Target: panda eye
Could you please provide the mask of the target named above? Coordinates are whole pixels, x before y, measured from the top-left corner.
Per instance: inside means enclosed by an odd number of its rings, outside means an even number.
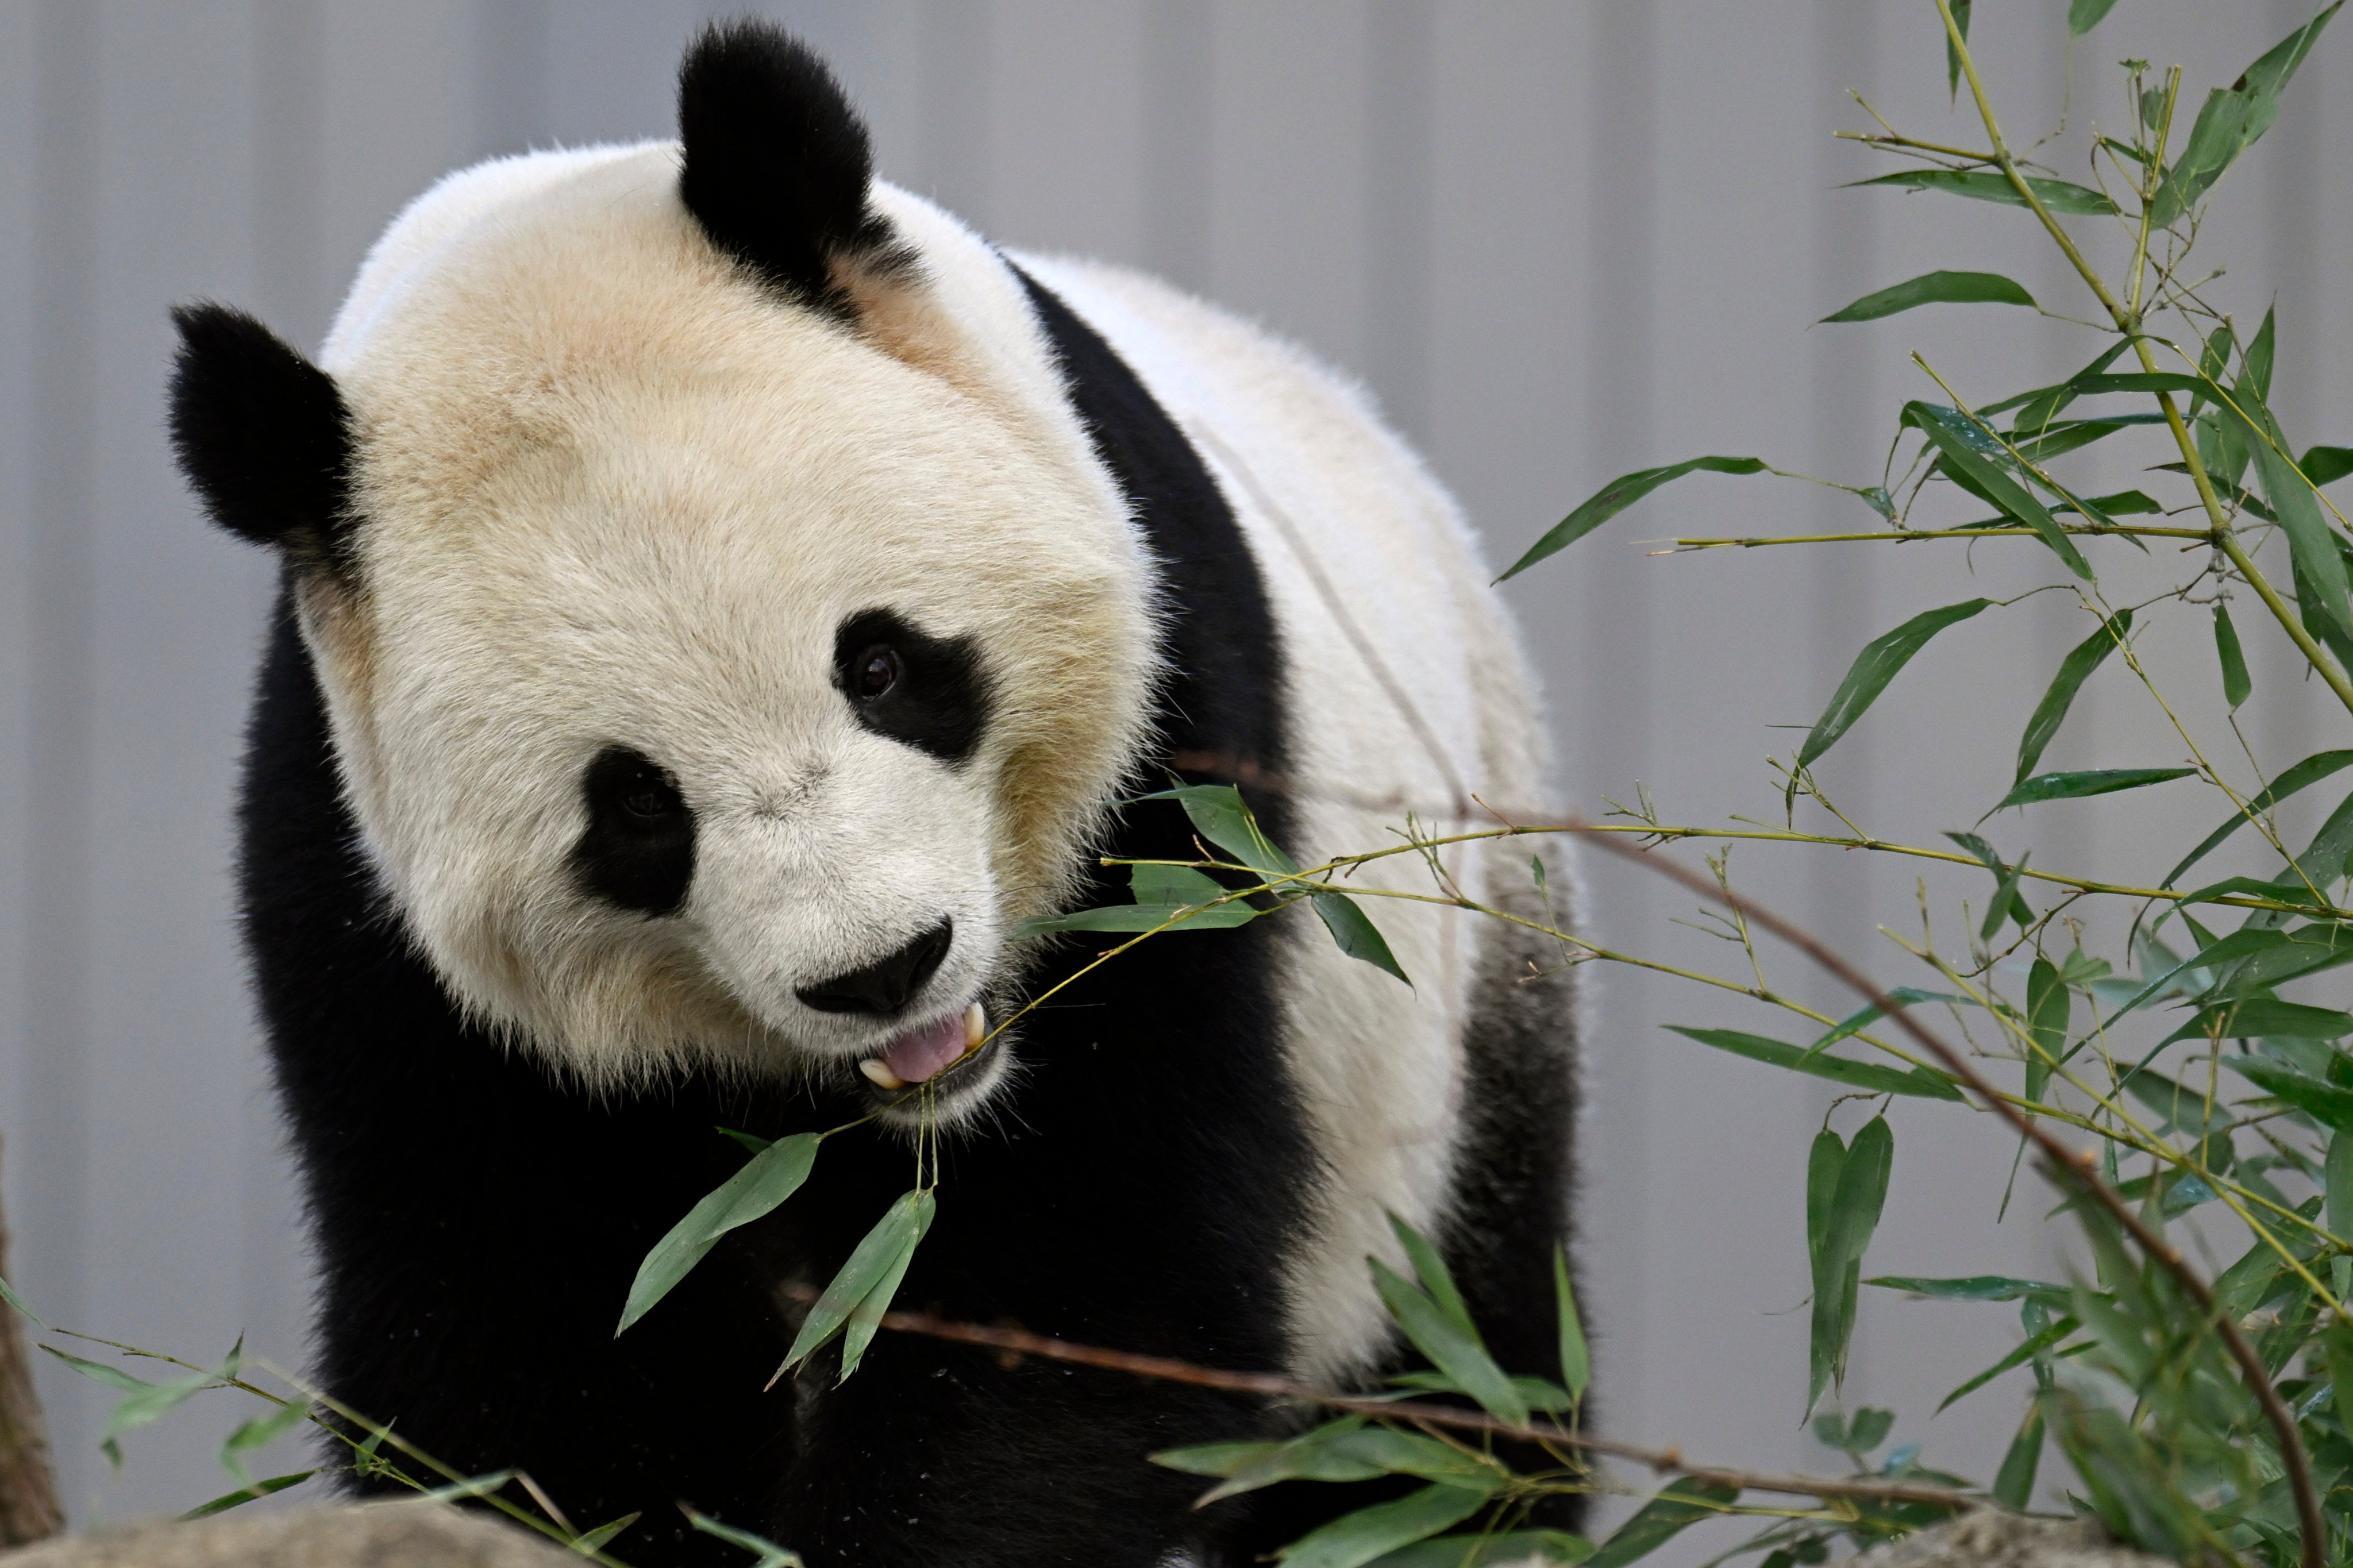
[[[898,651],[887,645],[875,645],[860,654],[854,664],[851,682],[853,694],[861,701],[873,702],[889,694],[900,682],[903,667]]]
[[[647,775],[632,781],[631,785],[622,798],[623,808],[632,817],[649,820],[663,817],[676,809],[679,803],[675,792],[658,776]]]

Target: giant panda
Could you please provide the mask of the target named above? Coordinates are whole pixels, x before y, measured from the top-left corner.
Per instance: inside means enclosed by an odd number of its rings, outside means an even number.
[[[1373,1386],[1409,1361],[1366,1276],[1367,1254],[1400,1262],[1389,1214],[1437,1238],[1499,1360],[1522,1372],[1552,1364],[1551,1255],[1568,1232],[1575,1007],[1564,952],[1506,923],[1402,900],[1363,900],[1410,984],[1345,954],[1303,911],[1156,939],[1082,977],[963,1061],[965,1047],[1093,958],[1103,939],[1015,940],[1023,919],[1128,898],[1103,857],[1198,857],[1169,781],[1237,781],[1269,836],[1303,860],[1388,845],[1411,812],[1426,832],[1467,832],[1545,799],[1546,746],[1524,658],[1459,511],[1353,385],[1237,318],[1131,271],[998,249],[934,205],[871,177],[867,134],[826,67],[786,34],[743,22],[702,34],[680,70],[680,142],[533,153],[454,173],[401,213],[368,257],[314,364],[250,316],[215,303],[183,307],[170,420],[183,469],[213,521],[277,552],[283,576],[250,722],[240,809],[242,926],[318,1254],[317,1373],[328,1393],[461,1473],[520,1468],[581,1527],[639,1512],[611,1550],[639,1566],[741,1560],[686,1522],[681,1502],[828,1564],[1242,1564],[1372,1494],[1303,1482],[1193,1511],[1199,1483],[1145,1456],[1306,1419],[1211,1391],[886,1332],[845,1382],[826,1359],[766,1389],[808,1298],[911,1179],[924,1100],[938,1163],[938,1215],[897,1297],[938,1315],[1335,1387]],[[627,1335],[613,1327],[638,1261],[744,1154],[720,1127],[772,1137],[879,1114],[828,1142],[806,1189],[728,1240]],[[1526,916],[1547,910],[1525,838],[1437,852],[1463,895]],[[1437,890],[1409,854],[1363,869],[1366,889]]]

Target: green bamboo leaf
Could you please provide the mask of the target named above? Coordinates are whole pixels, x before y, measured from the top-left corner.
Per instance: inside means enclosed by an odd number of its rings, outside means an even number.
[[[2337,0],[2256,60],[2231,89],[2210,91],[2179,160],[2167,174],[2151,206],[2151,222],[2159,226],[2170,225],[2195,205],[2242,153],[2262,136],[2276,118],[2282,91],[2342,2]]]
[[[1925,1068],[1904,1069],[1807,1051],[1788,1043],[1739,1031],[1665,1026],[1671,1032],[1728,1053],[1869,1091],[1949,1100],[1961,1100],[1962,1094],[1950,1078]]]
[[[1862,1283],[1937,1300],[1987,1301],[2031,1300],[2063,1306],[2070,1299],[2068,1287],[2054,1283],[2002,1276],[1978,1276],[1948,1279],[1902,1277],[1874,1277]]]
[[[806,1181],[817,1153],[820,1134],[803,1133],[771,1143],[754,1155],[733,1176],[699,1202],[645,1256],[634,1279],[615,1334],[624,1332],[691,1271],[727,1232],[765,1215],[796,1193]]]
[[[1477,1331],[1463,1298],[1439,1252],[1428,1240],[1391,1211],[1387,1216],[1421,1286],[1437,1306],[1466,1333],[1476,1336]]]
[[[1897,673],[1941,630],[1978,615],[1991,602],[1979,598],[1935,608],[1914,616],[1864,646],[1799,750],[1796,765],[1802,768],[1826,752],[1865,713]]]
[[[1916,400],[1905,405],[1901,421],[1919,430],[1940,451],[1943,468],[1956,479],[1966,476],[1978,494],[2036,533],[2076,577],[2090,581],[2093,574],[2087,563],[2051,514],[2007,471],[2010,460],[1978,425],[1957,410]]]
[[[1428,1295],[1375,1258],[1368,1259],[1379,1296],[1409,1341],[1430,1363],[1491,1414],[1514,1426],[1524,1426],[1528,1418],[1527,1403],[1486,1350],[1475,1331],[1458,1323]]]
[[[1876,320],[1927,304],[1989,302],[2039,308],[2030,292],[2006,277],[1988,272],[1936,270],[1863,297],[1820,321],[1824,323],[1854,322]]]
[[[1578,541],[1623,510],[1668,482],[1697,470],[1743,476],[1767,471],[1767,465],[1755,458],[1706,456],[1620,476],[1576,509],[1543,536],[1494,581],[1506,581]]]
[[[1130,868],[1133,902],[1141,905],[1207,905],[1225,897],[1229,890],[1201,871],[1187,867],[1140,863]]]
[[[2023,1364],[2055,1346],[2079,1325],[2073,1317],[2063,1317],[2025,1340],[1996,1363],[1955,1388],[1937,1405],[1936,1414],[2007,1372]]]
[[[1058,932],[1084,931],[1115,933],[1139,933],[1157,931],[1166,925],[1171,931],[1225,930],[1244,924],[1261,913],[1239,899],[1231,902],[1206,908],[1187,905],[1132,903],[1081,910],[1056,917],[1033,917],[1018,922],[1010,939],[1017,942]]]
[[[2029,1033],[2033,1046],[2025,1068],[2025,1096],[2030,1101],[2040,1103],[2054,1065],[2064,1058],[2065,1040],[2072,1011],[2072,995],[2049,959],[2039,955],[2031,969],[2027,991]]]
[[[2283,801],[2353,763],[2353,750],[2336,750],[2316,753],[2302,760],[2279,774],[2271,785],[2250,799],[2244,811],[2233,816],[2207,837],[2158,885],[2168,889],[2184,871],[2213,850],[2253,817],[2258,817]]]
[[[1245,865],[1271,879],[1298,874],[1298,864],[1267,837],[1236,789],[1229,785],[1187,785],[1138,797],[1143,800],[1176,799],[1202,837]],[[1336,892],[1317,892],[1312,896],[1315,911],[1344,954],[1374,965],[1410,986],[1412,983],[1398,963],[1381,933],[1353,899]],[[1239,924],[1255,914],[1238,900],[1189,919],[1187,924],[1219,916],[1231,909],[1240,915],[1219,923]],[[1085,929],[1154,929],[1096,925]]]
[[[288,1400],[266,1415],[248,1420],[234,1429],[222,1444],[218,1457],[222,1468],[241,1487],[249,1489],[256,1484],[242,1458],[246,1453],[261,1448],[308,1417],[307,1405],[300,1400]]]
[[[837,1386],[855,1373],[898,1290],[914,1254],[915,1246],[928,1227],[931,1214],[924,1212],[913,1236],[899,1251],[872,1288],[863,1294],[852,1308],[845,1329]]]
[[[2018,889],[2028,857],[2023,857],[2015,867],[2005,864],[1989,842],[1975,833],[1947,831],[1945,836],[1968,851],[1996,877],[1995,895],[1989,906],[1983,935],[1989,941],[2003,914],[2015,919],[2022,931],[2031,926],[2036,916]]]
[[[2225,605],[2218,601],[2213,607],[2213,630],[2227,706],[2233,711],[2246,701],[2252,691],[2252,682],[2240,641]]]
[[[596,1527],[574,1538],[568,1544],[569,1549],[585,1555],[597,1552],[642,1517],[642,1510],[635,1510]]]
[[[113,1366],[76,1356],[47,1344],[40,1344],[38,1348],[83,1375],[111,1388],[130,1394],[154,1387],[153,1384]]]
[[[2287,537],[2297,574],[2312,586],[2318,603],[2338,629],[2353,635],[2353,601],[2348,601],[2348,571],[2334,535],[2319,507],[2315,490],[2298,468],[2260,435],[2247,437],[2265,495]]]
[[[1340,1440],[1335,1447],[1344,1453],[1376,1468],[1380,1473],[1413,1476],[1492,1495],[1504,1487],[1509,1476],[1500,1465],[1425,1435],[1388,1427],[1369,1426]]]
[[[2029,1413],[2006,1454],[1990,1491],[1995,1500],[2015,1512],[2023,1512],[2029,1508],[2044,1438],[2044,1417],[2039,1399],[2030,1408]]]
[[[2029,931],[2033,921],[2033,911],[2019,890],[2031,853],[2000,875],[1980,929],[1981,941],[1992,942],[2007,915],[2015,915],[2021,931]]]
[[[1284,1481],[1352,1482],[1374,1479],[1390,1472],[1383,1464],[1346,1447],[1347,1439],[1364,1433],[1366,1423],[1363,1416],[1350,1416],[1326,1424],[1288,1440],[1206,1445],[1152,1455],[1151,1462],[1188,1473],[1221,1478],[1221,1483],[1195,1500],[1198,1507]]]
[[[2177,392],[2211,395],[2210,379],[2197,374],[2169,372],[2133,372],[2084,374],[2070,384],[2078,395],[2085,396],[2106,394]]]
[[[1945,37],[1945,52],[1948,82],[1948,100],[1957,100],[1960,66],[1959,53],[1952,35],[1957,32],[1961,41],[1966,42],[1969,31],[1974,0],[1951,0],[1948,8],[1952,20],[1952,30]]]
[[[2076,385],[2085,378],[2105,373],[2130,346],[2130,340],[2119,341],[2065,382],[2030,390],[1980,407],[1978,412],[1982,418],[2017,407],[2019,413],[2011,427],[2023,434],[2045,426],[2059,412],[2080,395]]]
[[[1886,1015],[1875,1001],[1842,1020],[1807,1047],[1804,1053],[1810,1057],[1824,1050],[1831,1045],[1856,1034]],[[1885,994],[1889,1000],[1906,1006],[1925,1003],[1975,1006],[1973,999],[1952,994],[1929,992],[1912,987],[1894,987]]]
[[[19,1293],[13,1288],[5,1277],[0,1277],[0,1302],[21,1315],[32,1323],[37,1331],[47,1332],[47,1326]]]
[[[804,1568],[803,1561],[798,1555],[752,1531],[725,1524],[682,1503],[680,1507],[694,1529],[755,1554],[756,1560],[749,1568]]]
[[[2280,1062],[2260,1057],[2225,1056],[2224,1063],[2274,1097],[2310,1115],[2336,1133],[2353,1129],[2353,1090],[2310,1078]]]
[[[2308,448],[2298,461],[2298,468],[2315,488],[2323,487],[2353,471],[2353,447],[2314,446]]]
[[[1476,1513],[1487,1500],[1482,1492],[1435,1483],[1398,1500],[1349,1513],[1279,1549],[1275,1557],[1288,1568],[1359,1568],[1389,1552],[1438,1533]]]
[[[2340,1318],[2334,1321],[2323,1331],[2322,1341],[2326,1363],[2332,1387],[2332,1399],[2339,1423],[2353,1431],[2353,1326]]]
[[[2353,1134],[2333,1131],[2324,1163],[2325,1223],[2328,1231],[2341,1240],[2353,1240]]]
[[[1650,1554],[1692,1524],[1722,1514],[1738,1499],[1738,1490],[1733,1487],[1683,1479],[1667,1485],[1601,1544],[1593,1556],[1587,1560],[1586,1568],[1624,1568]]]
[[[1913,191],[1931,191],[2020,206],[2028,205],[2004,175],[1992,172],[1922,168],[1848,183],[1848,186],[1893,186]],[[2029,177],[2026,183],[2046,209],[2055,214],[2077,216],[2115,216],[2118,209],[2099,191],[2057,179]]]
[[[2068,27],[2071,37],[2079,37],[2094,29],[2105,17],[2116,0],[2071,0],[2068,15]]]
[[[2353,1033],[2353,1016],[2337,1010],[2263,997],[2252,997],[2211,1007],[2199,1014],[2193,1037],[2211,1035],[2218,1026],[2223,1037],[2274,1037],[2333,1040]],[[2234,1058],[2229,1065],[2240,1066]]]
[[[1556,1531],[1521,1531],[1488,1534],[1438,1537],[1399,1549],[1376,1560],[1368,1568],[1488,1568],[1492,1565],[1539,1563],[1570,1568],[1588,1560],[1596,1549],[1590,1540]]]
[[[2020,781],[1987,815],[2011,807],[2059,800],[2085,798],[2167,782],[2194,773],[2197,770],[2191,767],[2090,770],[2045,773]]]
[[[1579,1403],[1590,1381],[1589,1350],[1576,1300],[1564,1248],[1556,1245],[1554,1266],[1560,1365],[1564,1387],[1572,1404]]]
[[[793,1342],[779,1373],[805,1361],[847,1325],[855,1308],[887,1279],[894,1289],[908,1259],[927,1230],[935,1212],[935,1194],[927,1189],[903,1194],[867,1234],[820,1295]]]
[[[289,1489],[311,1479],[317,1474],[316,1469],[266,1479],[214,1499],[178,1516],[179,1521],[185,1522],[210,1516]]]
[[[2031,717],[2019,744],[2015,780],[2024,782],[2059,729],[2082,685],[2123,641],[2133,622],[2130,609],[2116,612],[2091,635],[2068,653]]]
[[[1859,1268],[1882,1213],[1892,1163],[1893,1134],[1882,1115],[1859,1131],[1837,1168],[1836,1184],[1820,1228],[1820,1241],[1812,1250],[1811,1377],[1809,1409],[1819,1400],[1826,1383],[1841,1384],[1856,1314]],[[1816,1189],[1817,1177],[1827,1173],[1827,1160],[1820,1168],[1809,1160],[1809,1219],[1822,1202]]]

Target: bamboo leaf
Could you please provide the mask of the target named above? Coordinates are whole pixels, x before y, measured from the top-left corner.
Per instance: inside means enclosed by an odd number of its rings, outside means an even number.
[[[1809,1163],[1808,1202],[1813,1291],[1810,1345],[1811,1371],[1809,1412],[1828,1384],[1841,1383],[1856,1314],[1859,1268],[1882,1213],[1892,1164],[1893,1134],[1883,1115],[1861,1129],[1841,1160],[1832,1160],[1818,1137]],[[1828,1182],[1835,1164],[1835,1182],[1825,1203],[1820,1188]]]
[[[2234,711],[2246,701],[2252,691],[2252,682],[2241,643],[2225,605],[2218,601],[2213,607],[2213,629],[2226,705]]]
[[[1991,602],[1977,598],[1929,610],[1914,616],[1864,646],[1799,750],[1796,765],[1802,768],[1826,752],[1865,713],[1897,673],[1941,630],[1978,615]]]
[[[2044,1438],[2044,1417],[2039,1398],[2030,1408],[2028,1415],[2009,1448],[1990,1489],[1993,1500],[2014,1511],[2022,1513],[2029,1508]]]
[[[570,1550],[585,1554],[597,1552],[642,1517],[642,1510],[623,1515],[582,1533],[568,1543]]]
[[[1503,1564],[1524,1565],[1533,1563],[1572,1568],[1590,1557],[1596,1548],[1590,1541],[1561,1531],[1546,1530],[1438,1537],[1402,1548],[1376,1560],[1371,1568],[1498,1568]]]
[[[809,1175],[820,1140],[819,1134],[803,1133],[771,1143],[754,1155],[733,1176],[699,1202],[646,1255],[632,1283],[615,1336],[627,1331],[691,1272],[727,1232],[767,1215],[797,1192]]]
[[[798,1555],[752,1531],[725,1524],[682,1503],[681,1507],[694,1529],[755,1554],[756,1560],[749,1568],[805,1568],[802,1560]]]
[[[1035,917],[1018,921],[1010,940],[1020,941],[1059,932],[1085,931],[1113,933],[1139,933],[1157,931],[1166,925],[1170,931],[1224,930],[1244,924],[1262,912],[1240,900],[1205,909],[1187,905],[1135,903],[1101,907],[1052,917]]]
[[[1820,321],[1824,323],[1855,322],[1877,320],[1930,303],[2000,303],[2038,309],[2033,297],[2021,286],[2001,275],[1986,272],[1941,270],[1929,272],[1862,298]]]
[[[221,1466],[240,1487],[250,1489],[256,1484],[243,1459],[244,1453],[262,1448],[308,1416],[307,1404],[300,1400],[288,1400],[268,1414],[243,1422],[223,1441],[218,1457]]]
[[[2306,450],[2298,462],[2298,468],[2316,488],[2323,487],[2353,471],[2353,447],[2314,446]]]
[[[2339,630],[2353,635],[2353,600],[2349,600],[2347,566],[2336,545],[2335,536],[2321,512],[2315,491],[2299,469],[2258,434],[2247,437],[2265,495],[2288,539],[2296,571],[2311,586],[2319,604]]]
[[[213,1515],[289,1489],[311,1479],[319,1472],[313,1469],[266,1479],[209,1500],[177,1516],[180,1521],[186,1522]]]
[[[1952,32],[1957,33],[1961,41],[1966,42],[1972,16],[1973,0],[1950,0],[1948,7],[1952,20]],[[1945,49],[1948,83],[1948,100],[1956,100],[1960,71],[1959,54],[1951,33],[1945,37]]]
[[[2025,1363],[2056,1345],[2079,1325],[2073,1317],[2063,1317],[2031,1335],[1990,1366],[1959,1384],[1941,1401],[1936,1408],[1937,1414],[2005,1373]]]
[[[1563,1384],[1572,1404],[1580,1403],[1589,1383],[1590,1370],[1588,1347],[1577,1304],[1564,1248],[1556,1245],[1554,1264],[1554,1271],[1560,1363]]]
[[[1848,186],[1893,186],[1913,191],[1931,191],[2018,206],[2028,205],[2004,175],[1994,172],[1922,168],[1848,183]],[[2074,216],[2115,216],[2118,210],[2107,197],[2096,190],[2057,179],[2031,177],[2025,182],[2049,212]]]
[[[2116,612],[2066,656],[2031,717],[2019,744],[2015,780],[2024,782],[2059,729],[2082,685],[2123,641],[2133,622],[2130,609]]]
[[[2059,800],[2086,798],[2154,784],[2190,775],[2198,770],[2192,767],[2085,770],[2046,773],[2022,780],[1987,813],[1988,816],[2003,809]]]
[[[2324,1163],[2325,1224],[2329,1232],[2341,1240],[2353,1240],[2353,1133],[2333,1131]]]
[[[1187,867],[1140,863],[1130,868],[1131,895],[1135,904],[1180,906],[1210,904],[1225,897],[1229,890],[1201,871]]]
[[[2076,577],[2089,581],[2093,574],[2087,563],[2051,514],[2004,470],[2010,461],[2006,454],[1989,454],[1980,448],[1992,443],[1983,430],[1957,410],[1915,400],[1905,405],[1903,422],[1919,429],[1940,451],[1942,463],[1954,477],[1966,476],[1983,498],[2036,533]]]
[[[1440,1255],[1430,1242],[1393,1212],[1388,1213],[1388,1221],[1418,1278],[1418,1281],[1438,1307],[1463,1331],[1475,1336],[1477,1331],[1466,1304]]]
[[[2095,28],[2113,7],[2116,0],[2071,0],[2068,15],[2068,27],[2071,37],[2079,37]]]
[[[1529,1409],[1523,1396],[1489,1354],[1475,1331],[1459,1323],[1424,1292],[1377,1258],[1368,1259],[1378,1293],[1407,1338],[1439,1369],[1492,1415],[1514,1426],[1525,1425]]]
[[[2221,825],[2168,873],[2159,886],[2169,889],[2183,872],[2221,845],[2253,817],[2258,817],[2282,802],[2353,763],[2353,749],[2322,752],[2303,759],[2280,773],[2271,785],[2250,799],[2245,809]]]
[[[1537,541],[1495,581],[1506,581],[1585,537],[1611,518],[1670,481],[1697,470],[1743,476],[1767,471],[1768,466],[1756,458],[1707,456],[1622,475],[1581,504]]]
[[[1672,1032],[1728,1053],[1873,1092],[1951,1100],[1962,1100],[1960,1091],[1950,1078],[1925,1068],[1904,1069],[1821,1054],[1812,1054],[1787,1043],[1739,1031],[1665,1026]]]
[[[1852,1036],[1886,1015],[1878,1003],[1873,1003],[1842,1020],[1807,1047],[1805,1050],[1808,1057],[1822,1051],[1831,1045]],[[1887,999],[1905,1006],[1925,1002],[1957,1005],[1975,1005],[1973,999],[1952,994],[1929,992],[1912,987],[1894,987],[1885,993]]]
[[[2225,1056],[2226,1064],[2275,1098],[2310,1115],[2336,1133],[2353,1129],[2353,1090],[2307,1077],[2280,1062],[2254,1056]]]
[[[903,1194],[861,1240],[811,1309],[778,1373],[806,1360],[846,1326],[854,1309],[887,1279],[894,1289],[908,1258],[927,1230],[935,1212],[935,1195],[928,1189]]]
[[[1661,1547],[1693,1523],[1722,1514],[1740,1495],[1736,1488],[1685,1479],[1669,1484],[1602,1542],[1585,1568],[1624,1568]]]
[[[2025,1069],[2025,1097],[2031,1101],[2040,1103],[2054,1064],[2063,1059],[2066,1036],[2072,1010],[2072,995],[2049,959],[2038,956],[2031,969],[2027,992],[2029,1032],[2032,1046]]]
[[[1369,963],[1411,986],[1411,982],[1398,963],[1380,932],[1354,900],[1339,893],[1321,892],[1313,895],[1314,909],[1344,954]]]
[[[1482,1492],[1443,1484],[1433,1484],[1396,1500],[1360,1510],[1330,1522],[1279,1550],[1275,1557],[1288,1568],[1359,1568],[1388,1553],[1422,1540],[1465,1520],[1482,1506],[1486,1498]]]
[[[1978,1276],[1948,1279],[1901,1277],[1874,1277],[1862,1283],[1938,1300],[1997,1301],[2033,1300],[2063,1306],[2070,1299],[2068,1287],[2049,1282],[2002,1276]]]

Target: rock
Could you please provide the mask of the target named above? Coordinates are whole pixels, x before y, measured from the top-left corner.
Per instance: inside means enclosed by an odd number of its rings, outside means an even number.
[[[161,1521],[107,1527],[87,1534],[62,1537],[0,1555],[0,1568],[579,1568],[586,1560],[513,1525],[443,1503],[405,1500],[259,1514],[236,1513],[189,1522]]]
[[[2032,1519],[1991,1509],[1978,1509],[1898,1541],[1878,1546],[1853,1560],[1852,1568],[2175,1568],[2169,1562],[2114,1541],[2095,1521]]]

